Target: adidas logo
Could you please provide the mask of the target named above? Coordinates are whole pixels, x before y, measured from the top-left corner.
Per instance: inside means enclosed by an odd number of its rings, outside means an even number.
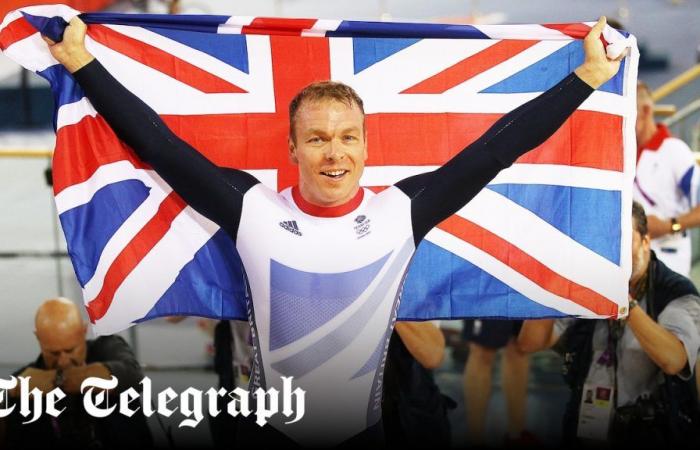
[[[301,236],[303,236],[302,235],[301,231],[300,231],[296,221],[292,220],[293,221],[283,221],[279,223],[280,226],[286,230],[296,235]]]

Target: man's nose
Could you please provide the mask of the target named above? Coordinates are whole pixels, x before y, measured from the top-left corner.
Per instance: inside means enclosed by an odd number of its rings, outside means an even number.
[[[66,352],[61,352],[58,358],[57,363],[57,367],[63,370],[68,368],[72,366],[72,361],[70,357],[70,354]]]
[[[344,154],[342,151],[341,146],[339,141],[335,139],[331,139],[326,149],[325,155],[326,159],[334,161],[341,160]]]

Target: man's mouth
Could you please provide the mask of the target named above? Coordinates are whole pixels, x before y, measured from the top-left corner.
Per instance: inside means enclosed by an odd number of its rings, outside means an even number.
[[[339,179],[349,172],[348,170],[340,169],[336,170],[320,171],[321,175],[328,177],[332,179]]]

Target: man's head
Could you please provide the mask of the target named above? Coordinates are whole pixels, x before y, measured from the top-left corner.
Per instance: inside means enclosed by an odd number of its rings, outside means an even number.
[[[650,88],[643,81],[638,81],[637,88],[637,115],[635,129],[638,146],[644,145],[653,135],[656,132],[657,126],[654,120],[654,107],[655,105]]]
[[[46,300],[37,310],[35,318],[35,334],[38,340],[44,362],[48,369],[66,369],[70,367],[84,365],[86,356],[86,340],[85,335],[87,328],[80,315],[78,307],[68,299],[62,298]]]
[[[303,198],[313,204],[324,206],[334,206],[342,204],[352,199],[359,189],[359,181],[364,169],[364,164],[367,158],[367,147],[363,103],[355,91],[350,87],[341,83],[327,81],[312,84],[303,89],[291,102],[289,107],[290,121],[289,148],[290,160],[299,166],[299,185]]]
[[[632,244],[632,274],[630,278],[630,285],[634,285],[640,280],[647,269],[650,258],[650,237],[648,233],[646,213],[643,208],[639,203],[635,201],[632,207],[632,227],[633,231]]]

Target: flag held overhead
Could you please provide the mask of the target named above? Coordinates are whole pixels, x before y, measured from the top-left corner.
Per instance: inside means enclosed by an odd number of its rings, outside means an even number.
[[[80,15],[89,26],[86,44],[111,74],[158,113],[169,127],[217,165],[248,170],[266,185],[281,190],[296,182],[296,169],[287,162],[288,102],[301,88],[316,80],[333,79],[351,85],[365,101],[369,154],[362,185],[379,189],[408,176],[433,170],[483,133],[498,118],[556,84],[583,60],[582,39],[590,29],[590,23],[543,25],[451,25],[213,16],[173,16],[101,13]],[[634,158],[634,94],[637,54],[634,38],[607,27],[603,33],[610,47],[633,50],[616,76],[595,91],[551,138],[497,176],[471,203],[430,232],[417,251],[403,289],[399,319],[482,317],[522,318],[574,316],[613,317],[627,301],[627,281],[630,270],[630,216]],[[212,223],[188,207],[154,171],[121,142],[85,96],[70,74],[51,57],[38,32],[58,40],[63,26],[78,12],[62,5],[32,7],[9,13],[0,27],[0,47],[7,56],[50,81],[55,94],[57,142],[54,165],[56,203],[76,275],[82,287],[86,304],[97,333],[113,333],[137,322],[166,315],[181,314],[245,319],[246,283],[241,263],[230,238]]]

